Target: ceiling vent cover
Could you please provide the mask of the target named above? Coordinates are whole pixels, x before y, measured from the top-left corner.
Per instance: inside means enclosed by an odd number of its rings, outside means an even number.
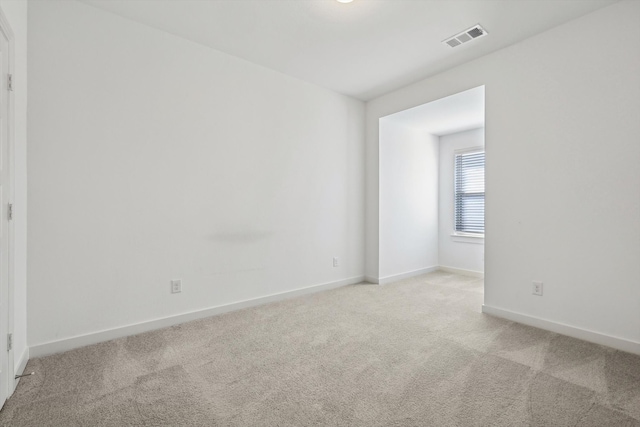
[[[470,28],[443,41],[444,43],[453,48],[459,46],[472,40],[480,38],[485,36],[489,33],[478,24]]]

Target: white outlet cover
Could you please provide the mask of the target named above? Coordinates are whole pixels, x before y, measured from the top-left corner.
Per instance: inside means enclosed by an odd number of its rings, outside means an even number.
[[[181,280],[172,280],[171,283],[171,293],[180,293],[182,289],[182,287]]]
[[[543,283],[539,281],[533,281],[532,284],[532,291],[533,295],[542,296],[543,294]]]

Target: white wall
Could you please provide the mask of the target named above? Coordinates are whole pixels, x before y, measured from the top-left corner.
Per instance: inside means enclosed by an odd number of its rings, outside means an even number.
[[[378,252],[379,178],[378,121],[381,117],[455,93],[485,84],[486,98],[486,184],[485,305],[629,341],[640,351],[640,172],[640,102],[640,2],[623,1],[466,64],[384,96],[368,103],[366,128],[367,146],[367,275],[377,274],[378,259],[370,257]],[[544,281],[544,297],[531,295],[531,280]]]
[[[438,138],[425,132],[394,122],[393,118],[382,118],[380,123],[380,270],[378,278],[381,283],[415,272],[438,266]]]
[[[31,346],[319,284],[362,278],[364,262],[364,172],[363,103],[76,2],[31,2],[29,8],[29,247],[29,342]],[[183,293],[171,295],[169,289],[170,279],[183,279]],[[340,257],[340,267],[332,267],[333,256]]]
[[[0,0],[0,6],[11,27],[14,37],[14,90],[12,95],[14,100],[14,198],[14,280],[13,303],[14,314],[13,335],[14,369],[18,371],[23,368],[28,359],[27,336],[27,206],[27,1],[17,1]]]
[[[439,141],[439,214],[438,218],[439,224],[439,242],[438,249],[440,266],[458,270],[465,270],[471,273],[482,273],[484,269],[484,239],[469,237],[452,236],[455,230],[454,221],[455,199],[454,178],[454,160],[456,150],[484,146],[484,128],[469,130],[440,136]]]

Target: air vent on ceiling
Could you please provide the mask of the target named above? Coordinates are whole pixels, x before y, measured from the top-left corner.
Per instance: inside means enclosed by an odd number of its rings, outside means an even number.
[[[485,29],[484,29],[478,24],[462,32],[443,41],[444,43],[453,48],[475,39],[480,38],[488,34]]]

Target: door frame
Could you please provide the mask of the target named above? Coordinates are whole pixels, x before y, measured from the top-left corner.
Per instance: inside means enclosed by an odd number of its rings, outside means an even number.
[[[8,214],[9,204],[14,204],[15,190],[14,186],[15,178],[14,154],[15,150],[15,126],[14,97],[11,90],[8,86],[8,76],[0,76],[0,89],[4,92],[0,99],[7,102],[7,115],[6,119],[7,133],[8,177],[8,198],[0,208],[3,212],[0,215],[3,219]],[[0,313],[0,322],[6,322],[6,334],[14,334],[14,285],[15,263],[14,220],[9,220],[7,229],[8,251],[7,284],[0,283],[6,290],[7,299],[6,306],[7,314]],[[0,6],[0,36],[7,41],[7,51],[8,73],[14,76],[14,49],[15,37],[2,8]],[[7,384],[0,386],[5,387],[7,399],[14,391],[17,384],[15,380],[14,352],[13,348],[7,351],[6,366],[2,367],[7,371]],[[0,336],[0,340],[4,340],[4,350],[7,346],[7,337]],[[15,218],[15,211],[12,216]],[[0,406],[4,403],[0,401]]]

